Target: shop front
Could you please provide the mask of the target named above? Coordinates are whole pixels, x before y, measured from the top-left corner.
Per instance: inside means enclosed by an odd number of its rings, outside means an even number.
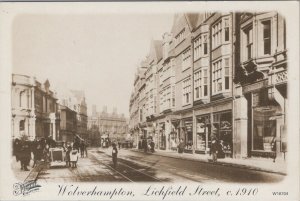
[[[222,146],[224,152],[226,157],[232,157],[233,150],[232,128],[232,112],[230,111],[224,111],[222,112],[214,113],[213,116],[213,121],[211,131],[211,138],[216,138]]]
[[[192,118],[182,119],[183,125],[183,138],[185,146],[185,148],[184,152],[189,153],[193,153],[193,120]]]
[[[287,138],[286,137],[285,127],[284,120],[284,110],[277,101],[270,96],[270,89],[265,88],[254,92],[248,95],[249,102],[251,106],[249,109],[250,116],[249,120],[248,145],[250,149],[250,156],[263,157],[271,158],[275,159],[277,157],[283,152],[285,152],[286,146],[283,139]]]
[[[171,121],[171,127],[170,138],[169,136],[170,141],[169,146],[170,146],[170,150],[177,151],[177,146],[179,143],[180,137],[179,137],[180,135],[179,120],[177,121]]]
[[[159,149],[164,150],[166,150],[166,136],[165,127],[165,123],[161,123],[157,124],[159,125]]]
[[[207,115],[197,116],[196,119],[196,138],[195,153],[200,153],[202,154],[209,153],[211,141],[211,129],[210,120],[210,116],[208,113]]]

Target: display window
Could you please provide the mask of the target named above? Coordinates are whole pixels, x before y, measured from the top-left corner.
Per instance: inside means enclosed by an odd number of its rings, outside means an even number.
[[[230,112],[223,112],[221,113],[217,113],[213,115],[213,120],[212,137],[216,138],[218,141],[222,146],[222,148],[226,156],[228,156],[232,157],[232,145],[233,147],[232,138],[232,113]]]
[[[184,128],[185,136],[184,141],[186,149],[192,149],[193,143],[193,126],[192,119],[187,119],[189,120],[184,120]]]
[[[208,146],[211,137],[210,136],[210,119],[209,115],[204,116],[198,117],[197,116],[196,134],[196,149],[200,151],[207,151],[209,147]]]

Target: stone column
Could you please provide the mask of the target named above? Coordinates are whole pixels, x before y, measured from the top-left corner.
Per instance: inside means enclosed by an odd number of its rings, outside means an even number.
[[[50,128],[50,134],[52,135],[52,139],[55,140],[56,140],[56,133],[55,124],[56,116],[55,118],[55,113],[50,113],[50,125],[51,123]],[[51,131],[51,127],[52,129],[52,134]]]
[[[193,123],[192,128],[192,135],[193,141],[192,152],[195,153],[196,145],[196,136],[197,138],[196,133],[196,126],[197,120],[195,115],[195,111],[193,109],[192,119],[193,117],[192,121],[192,125]]]
[[[165,123],[165,129],[166,143],[166,150],[170,149],[169,145],[170,145],[169,141],[170,141],[171,125],[170,120],[166,120]]]
[[[239,86],[236,89],[236,93],[234,101],[233,109],[234,113],[233,115],[234,119],[233,140],[233,157],[236,158],[247,157],[248,153],[247,152],[248,148],[247,150],[248,141],[247,143],[248,135],[248,104],[247,99],[243,96],[242,92],[242,88],[243,87]]]

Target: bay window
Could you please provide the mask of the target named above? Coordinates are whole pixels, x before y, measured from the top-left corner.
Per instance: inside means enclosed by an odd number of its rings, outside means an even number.
[[[191,78],[187,79],[184,81],[183,82],[183,104],[185,105],[190,103],[191,99],[191,79],[189,79]]]
[[[198,60],[201,56],[206,56],[207,54],[207,36],[205,33],[203,36],[203,34],[199,36],[194,42],[194,61]]]
[[[197,99],[205,97],[208,95],[208,76],[207,69],[201,69],[201,70],[195,73],[194,76],[195,99]]]
[[[182,69],[183,71],[190,67],[191,65],[191,52],[190,48],[188,49],[182,53]]]
[[[212,64],[212,90],[213,94],[216,94],[224,92],[229,90],[230,88],[231,69],[230,68],[230,59],[228,58],[223,58],[216,61]]]

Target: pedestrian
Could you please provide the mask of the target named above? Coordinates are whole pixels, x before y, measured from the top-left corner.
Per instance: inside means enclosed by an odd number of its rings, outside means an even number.
[[[153,154],[154,152],[154,150],[155,144],[153,140],[151,140],[150,145],[150,149]]]
[[[113,143],[112,146],[112,155],[113,167],[116,168],[117,166],[117,156],[118,152],[117,147],[115,143]]]
[[[222,140],[220,140],[218,144],[218,151],[217,158],[225,158],[225,154],[224,149],[225,145],[224,147],[224,141]]]
[[[17,138],[14,140],[13,147],[13,154],[16,158],[16,161],[19,162],[19,152],[21,144],[20,140]]]
[[[215,162],[217,161],[217,157],[219,148],[219,144],[216,138],[213,138],[212,141],[211,146],[210,153],[212,156],[212,161]]]
[[[72,151],[70,153],[70,157],[71,167],[73,168],[77,168],[78,154],[78,150],[73,147]]]
[[[145,153],[147,153],[148,148],[147,141],[145,138],[143,141],[143,148]]]
[[[71,167],[70,158],[70,154],[72,150],[72,148],[73,147],[69,146],[68,145],[65,158],[66,164],[67,167]]]
[[[85,147],[83,146],[85,146],[83,141],[81,141],[80,144],[80,150],[81,158],[85,157],[84,156]]]
[[[34,162],[32,167],[35,167],[37,164],[37,162],[41,161],[42,157],[43,151],[41,144],[41,142],[39,141],[35,141],[33,145],[33,151],[32,149]]]
[[[177,147],[178,149],[178,153],[183,153],[185,145],[185,144],[183,140],[184,139],[180,139],[180,141]]]
[[[29,165],[31,157],[30,142],[25,140],[23,140],[22,139],[20,148],[19,150],[18,157],[20,161],[21,165],[21,170],[28,171],[30,170],[26,167]]]
[[[84,151],[87,158],[88,156],[87,148],[88,144],[87,142],[84,142]]]

